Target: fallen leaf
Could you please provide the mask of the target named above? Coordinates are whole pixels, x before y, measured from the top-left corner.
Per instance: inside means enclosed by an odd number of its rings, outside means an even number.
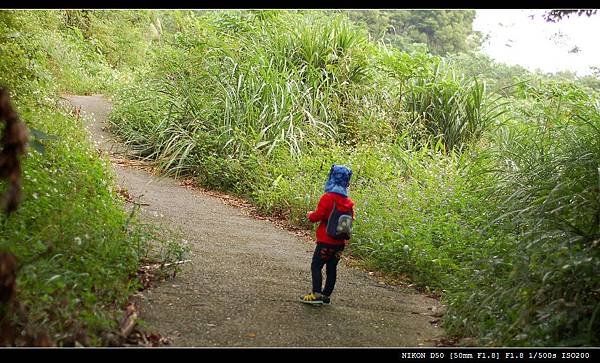
[[[122,336],[125,337],[129,336],[136,324],[137,316],[137,310],[134,304],[130,303],[126,308],[125,317],[122,321],[120,325],[120,331]]]

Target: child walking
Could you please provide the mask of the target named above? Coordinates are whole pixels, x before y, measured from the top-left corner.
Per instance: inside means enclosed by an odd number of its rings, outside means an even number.
[[[321,197],[315,210],[306,214],[307,218],[312,222],[320,222],[316,232],[316,246],[311,263],[312,285],[312,292],[301,298],[301,302],[309,304],[330,304],[330,298],[336,282],[337,272],[337,266],[344,248],[349,241],[351,222],[354,218],[353,207],[354,203],[348,196],[348,189],[352,172],[347,166],[334,164],[330,170],[325,187],[325,193]],[[326,265],[326,280],[324,289],[322,289],[322,267]]]

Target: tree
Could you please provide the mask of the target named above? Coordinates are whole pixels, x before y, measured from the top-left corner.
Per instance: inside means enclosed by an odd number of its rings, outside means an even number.
[[[474,10],[360,10],[346,12],[351,20],[366,26],[371,36],[377,39],[381,38],[402,49],[413,43],[425,43],[433,54],[443,55],[477,49],[480,44],[480,34],[473,31],[472,26],[476,14]]]
[[[589,17],[597,13],[597,9],[571,9],[569,10],[551,10],[544,14],[544,18],[547,22],[551,22],[555,23],[560,21],[564,18],[567,18],[571,15],[576,13],[579,16],[586,14]]]

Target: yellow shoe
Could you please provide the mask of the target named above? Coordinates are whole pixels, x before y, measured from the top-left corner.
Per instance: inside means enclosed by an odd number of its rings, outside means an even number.
[[[302,302],[308,304],[312,304],[319,305],[324,303],[320,294],[318,296],[311,292],[311,293],[306,295],[299,300]]]

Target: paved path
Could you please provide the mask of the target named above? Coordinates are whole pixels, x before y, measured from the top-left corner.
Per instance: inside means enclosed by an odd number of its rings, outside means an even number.
[[[145,291],[142,303],[142,317],[151,329],[159,332],[170,340],[173,346],[195,346],[310,347],[329,346],[406,347],[433,346],[444,331],[432,322],[432,313],[441,308],[436,300],[418,293],[412,289],[381,284],[373,276],[340,263],[336,288],[332,296],[332,305],[317,307],[301,304],[297,298],[310,290],[310,263],[314,245],[264,220],[258,220],[216,198],[182,186],[174,179],[156,176],[144,171],[113,164],[119,185],[146,204],[143,208],[144,216],[180,232],[191,248],[188,262],[176,277]],[[101,150],[119,153],[122,149],[103,128],[111,104],[100,96],[69,96],[68,100],[82,111],[88,129]]]

